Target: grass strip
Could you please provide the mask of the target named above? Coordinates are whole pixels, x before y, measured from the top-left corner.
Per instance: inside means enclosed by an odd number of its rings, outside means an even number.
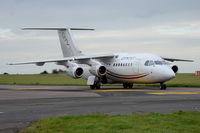
[[[175,113],[167,114],[161,114],[155,113],[143,114],[121,115],[116,115],[96,114],[76,116],[64,116],[56,118],[50,118],[42,120],[23,130],[18,133],[200,133],[200,112],[184,112],[180,111]]]
[[[86,85],[86,80],[82,79],[74,79],[70,77],[65,74],[31,74],[29,75],[0,75],[0,84],[9,84],[28,85]],[[166,86],[183,87],[200,87],[200,76],[196,76],[193,74],[177,74],[175,78],[165,83],[168,85]],[[159,84],[146,84],[145,86],[159,86]],[[145,85],[143,84],[135,84],[137,87],[137,85],[142,86],[140,85],[144,86]],[[117,85],[122,85],[120,84],[114,84]]]

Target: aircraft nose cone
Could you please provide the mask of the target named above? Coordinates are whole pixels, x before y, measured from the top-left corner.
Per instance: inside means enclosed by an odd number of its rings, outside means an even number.
[[[166,71],[165,72],[165,79],[168,80],[175,78],[175,74],[171,68],[170,68]]]
[[[175,78],[176,75],[175,74],[171,69],[171,72],[169,74],[170,79]]]
[[[165,69],[161,69],[158,71],[157,72],[156,77],[155,75],[156,82],[165,82],[169,80],[174,78],[175,76],[175,74],[171,68],[167,67],[163,68]]]

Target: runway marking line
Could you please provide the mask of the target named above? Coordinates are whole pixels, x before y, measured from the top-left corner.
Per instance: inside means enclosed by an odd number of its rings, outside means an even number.
[[[117,92],[130,91],[150,91],[150,89],[107,89],[103,90],[90,90],[88,91],[97,92]]]
[[[0,112],[0,114],[3,114],[5,112]]]
[[[176,94],[174,95],[181,94],[200,94],[200,92],[149,92],[145,94],[161,95],[168,95],[173,94],[171,95]]]
[[[13,90],[44,90],[49,88],[10,88]]]

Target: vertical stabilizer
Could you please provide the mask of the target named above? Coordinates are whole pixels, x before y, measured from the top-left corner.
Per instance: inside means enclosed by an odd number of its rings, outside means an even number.
[[[81,55],[81,52],[75,45],[72,38],[70,29],[66,29],[64,30],[58,30],[58,34],[60,42],[61,47],[63,54],[64,57],[76,56]]]

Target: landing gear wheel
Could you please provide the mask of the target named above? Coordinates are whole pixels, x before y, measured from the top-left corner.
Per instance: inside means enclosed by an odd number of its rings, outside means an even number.
[[[132,89],[133,88],[133,84],[130,83],[128,86],[128,88]]]
[[[96,89],[100,89],[102,87],[100,85],[96,85]]]
[[[96,88],[95,85],[90,85],[90,89],[94,90]]]
[[[124,89],[128,88],[128,84],[127,83],[123,83],[123,87]]]
[[[165,84],[161,83],[160,86],[160,90],[166,90],[167,86]]]
[[[95,90],[96,89],[100,89],[101,87],[101,85],[100,84],[96,84],[94,85],[90,85],[90,89]]]
[[[124,90],[125,89],[130,88],[130,90],[133,86],[133,84],[131,83],[123,83]]]

